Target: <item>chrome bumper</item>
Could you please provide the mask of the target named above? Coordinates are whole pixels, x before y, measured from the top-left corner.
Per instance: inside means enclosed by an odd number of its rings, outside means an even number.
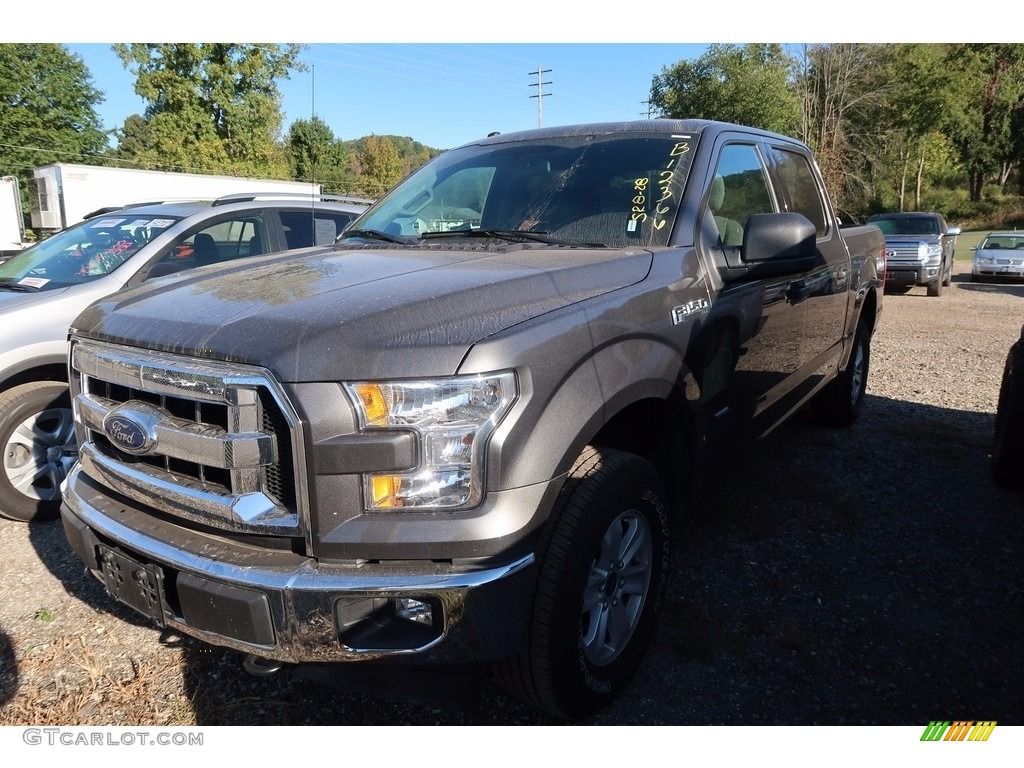
[[[156,518],[131,502],[115,501],[93,486],[78,466],[67,479],[62,515],[69,542],[94,576],[111,585],[102,558],[140,565],[134,576],[158,573],[161,598],[151,615],[158,623],[215,645],[291,663],[363,660],[394,656],[425,663],[464,663],[495,660],[515,653],[524,626],[534,555],[528,554],[497,565],[492,561],[479,567],[432,562],[328,564],[282,549],[258,549],[221,537],[206,536]],[[432,606],[434,614],[431,627],[416,626],[403,618],[388,617],[389,604],[408,598]],[[141,611],[137,605],[115,594],[119,600]]]

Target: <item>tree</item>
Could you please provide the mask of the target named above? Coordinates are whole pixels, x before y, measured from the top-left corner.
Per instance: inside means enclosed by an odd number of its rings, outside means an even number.
[[[288,160],[279,140],[282,123],[281,98],[277,80],[302,67],[297,58],[301,46],[287,45],[216,43],[180,44],[132,44],[112,46],[124,64],[136,77],[135,92],[147,102],[145,113],[138,119],[128,118],[120,134],[119,155],[147,167],[174,170],[279,177],[288,176]]]
[[[899,169],[898,181],[893,182],[897,189],[899,210],[922,210],[924,187],[927,177],[941,177],[951,164],[950,144],[942,129],[947,110],[948,94],[953,87],[952,74],[944,61],[944,46],[932,44],[901,44],[884,48],[886,56],[882,57],[884,71],[883,78],[892,84],[878,110],[867,118],[876,128],[876,132],[884,137],[886,147],[895,151],[895,158],[889,153],[887,166]],[[908,203],[908,186],[913,178],[913,206]]]
[[[30,210],[29,191],[32,187],[33,168],[55,162],[92,162],[107,149],[107,139],[95,109],[103,94],[93,86],[89,72],[80,57],[58,44],[0,43],[0,173],[19,177],[25,211]]]
[[[859,201],[871,194],[871,179],[864,173],[873,167],[872,159],[877,151],[878,131],[877,120],[891,83],[884,67],[887,46],[845,43],[804,46],[800,56],[800,72],[793,82],[801,103],[801,121],[798,136],[814,150],[826,185],[834,200]]]
[[[1005,164],[1013,164],[1015,155],[1021,144],[1020,136],[1013,136],[1014,116],[1024,96],[1024,44],[994,44],[957,44],[949,46],[946,63],[951,70],[961,73],[956,82],[958,87],[952,91],[947,116],[947,130],[960,154],[961,160],[967,172],[970,200],[976,202],[983,199],[985,182],[1000,178]]]
[[[653,77],[650,101],[665,117],[710,119],[739,123],[782,133],[791,133],[800,126],[800,106],[795,93],[789,84],[792,61],[779,44],[716,45],[694,61],[680,61]]]
[[[392,140],[386,136],[372,135],[364,138],[362,150],[357,154],[360,168],[360,182],[366,193],[373,197],[379,196],[390,189],[402,178],[404,171],[404,164]]]
[[[336,139],[332,131],[321,118],[314,116],[308,120],[302,119],[295,121],[289,129],[287,143],[293,178],[320,183],[325,192],[336,194],[351,193],[356,185],[356,175],[349,167],[349,154],[342,142]]]

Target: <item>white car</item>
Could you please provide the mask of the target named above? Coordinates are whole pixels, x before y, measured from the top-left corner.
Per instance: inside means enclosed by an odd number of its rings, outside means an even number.
[[[124,288],[187,269],[268,253],[330,243],[364,211],[371,201],[354,198],[265,193],[229,195],[215,200],[133,205],[97,213],[0,263],[0,450],[4,456],[0,473],[0,517],[26,522],[57,515],[61,501],[61,484],[78,457],[67,383],[68,328],[77,315],[94,301]]]
[[[984,278],[1009,277],[1024,278],[1024,231],[1019,232],[990,232],[978,247],[970,249],[975,252],[971,277],[972,281],[978,281]]]

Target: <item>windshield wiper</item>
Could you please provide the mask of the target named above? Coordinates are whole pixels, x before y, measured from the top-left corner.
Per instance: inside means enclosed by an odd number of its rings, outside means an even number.
[[[422,233],[420,238],[427,239],[450,237],[491,238],[502,239],[514,242],[523,241],[533,241],[547,244],[586,247],[604,247],[603,244],[572,242],[552,237],[546,232],[541,231],[490,229],[462,229],[446,231]]]
[[[10,278],[4,282],[0,282],[0,289],[18,292],[37,292],[41,289],[37,286],[12,282]]]
[[[359,238],[380,240],[386,242],[398,244],[407,244],[408,239],[394,236],[377,230],[369,229],[351,229],[343,232],[338,241],[350,238]]]

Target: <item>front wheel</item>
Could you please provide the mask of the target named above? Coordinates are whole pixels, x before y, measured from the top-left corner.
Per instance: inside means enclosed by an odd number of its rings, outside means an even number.
[[[937,297],[942,296],[944,283],[943,276],[940,274],[935,280],[927,284],[927,296],[932,297]]]
[[[11,389],[0,395],[0,445],[3,451],[3,467],[0,473],[0,516],[22,522],[52,518],[58,514],[61,502],[61,484],[77,459],[77,450],[68,386],[58,382],[31,382]]]
[[[578,458],[559,497],[538,553],[539,569],[525,645],[519,656],[501,663],[496,670],[498,681],[512,694],[557,717],[571,719],[588,715],[611,702],[635,674],[653,633],[668,569],[668,520],[661,479],[651,464],[637,455],[589,446]]]

